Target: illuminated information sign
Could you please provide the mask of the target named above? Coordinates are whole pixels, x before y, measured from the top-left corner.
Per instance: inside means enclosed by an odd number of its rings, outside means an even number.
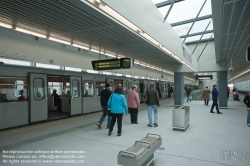
[[[134,62],[134,60],[129,58],[122,58],[120,59],[112,59],[102,60],[92,61],[92,66],[94,70],[102,70],[119,69],[128,69],[133,68]]]
[[[201,75],[203,76],[196,75],[196,79],[199,80],[208,80],[213,79],[213,75]]]

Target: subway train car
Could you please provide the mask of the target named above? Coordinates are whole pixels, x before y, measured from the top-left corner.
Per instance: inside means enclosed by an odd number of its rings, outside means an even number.
[[[142,79],[129,78],[122,76],[117,76],[97,74],[92,74],[85,72],[76,72],[57,69],[50,69],[34,67],[0,64],[0,124],[0,130],[6,130],[17,127],[64,118],[101,111],[100,98],[99,94],[104,88],[105,83],[109,83],[111,91],[113,91],[117,85],[121,85],[124,90],[124,94],[127,99],[128,92],[129,92],[134,84],[138,86],[138,92],[141,99],[143,94],[151,81]],[[167,82],[159,81],[155,81],[161,91],[161,95],[165,98],[167,95]]]

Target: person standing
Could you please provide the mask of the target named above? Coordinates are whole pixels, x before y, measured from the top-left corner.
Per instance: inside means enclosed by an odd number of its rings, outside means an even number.
[[[174,97],[173,96],[174,91],[172,86],[171,86],[169,91],[170,95],[170,98]]]
[[[187,102],[190,101],[191,103],[190,94],[191,96],[191,91],[192,91],[190,87],[188,85],[186,89],[187,98]]]
[[[115,93],[111,95],[111,96],[108,101],[108,106],[110,109],[112,118],[110,127],[108,135],[110,136],[113,130],[115,124],[117,118],[118,130],[118,135],[116,136],[122,136],[122,121],[124,110],[127,115],[128,111],[128,108],[125,97],[123,94],[123,87],[121,86],[117,86],[115,90]]]
[[[150,82],[150,87],[146,90],[146,94],[147,102],[146,101],[148,108],[148,116],[149,122],[148,126],[151,127],[152,127],[152,108],[154,111],[154,127],[158,127],[158,122],[157,124],[158,118],[158,111],[157,106],[160,106],[159,102],[159,98],[157,90],[155,88],[155,84],[153,81],[151,84]]]
[[[102,107],[103,113],[100,119],[97,124],[98,128],[101,129],[101,126],[107,114],[108,107],[108,103],[107,105],[109,99],[111,95],[111,91],[109,90],[110,84],[106,83],[105,85],[105,89],[101,91],[100,98],[101,105]],[[111,119],[112,119],[110,114],[109,116],[108,114],[108,120],[106,129],[109,129],[110,127]]]
[[[211,108],[210,113],[216,113],[214,112],[213,111],[214,106],[216,106],[217,114],[223,114],[219,111],[218,106],[218,101],[217,103],[218,98],[218,95],[219,93],[217,89],[217,85],[213,85],[212,96],[213,103]]]
[[[203,96],[205,105],[208,105],[210,98],[210,94],[211,92],[208,88],[207,86],[203,91]]]
[[[129,93],[128,96],[128,104],[131,120],[131,124],[138,124],[137,119],[138,119],[137,117],[138,113],[138,109],[140,106],[139,96],[137,92],[136,93],[137,87],[138,86],[134,85],[133,84],[132,89]]]
[[[248,114],[247,119],[247,124],[249,128],[250,126],[250,93],[247,94],[249,95],[246,95],[243,101],[246,105]]]
[[[230,90],[229,86],[227,89],[228,93],[228,100],[229,98]]]

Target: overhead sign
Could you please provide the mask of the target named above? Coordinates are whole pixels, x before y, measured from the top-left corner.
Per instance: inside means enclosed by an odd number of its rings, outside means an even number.
[[[201,75],[203,76],[196,75],[196,80],[208,80],[213,79],[213,75]]]
[[[92,61],[92,66],[94,70],[103,70],[120,69],[128,69],[133,68],[134,64],[134,60],[129,58],[122,58],[120,59],[110,59],[102,60]]]
[[[183,56],[191,63],[192,63],[192,59],[188,52],[186,51],[184,47],[182,47],[183,51]]]

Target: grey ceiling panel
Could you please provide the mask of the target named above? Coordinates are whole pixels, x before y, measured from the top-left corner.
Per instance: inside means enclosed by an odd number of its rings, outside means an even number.
[[[240,20],[241,13],[244,11],[242,10],[244,6],[245,2],[241,1],[237,1],[235,4],[235,7],[231,22],[231,24],[229,28],[229,33],[234,33]]]
[[[249,19],[250,15],[250,3],[248,2],[246,8],[246,9],[243,16],[241,21],[239,25],[238,31],[244,31],[245,28],[250,18]],[[250,0],[246,0],[248,1],[249,1]]]
[[[222,36],[221,47],[223,49],[225,49],[226,39],[227,41],[227,35],[223,35],[225,36]],[[221,56],[223,56],[222,54]]]
[[[234,35],[235,34],[230,34],[228,37],[227,41],[227,45],[226,48],[231,48],[231,45],[233,41]]]
[[[235,34],[235,39],[234,39],[232,47],[236,47],[238,43],[242,36],[243,32],[240,32]]]
[[[228,30],[229,26],[228,28],[229,24],[230,16],[232,12],[233,4],[228,4],[224,6],[223,21],[223,26],[222,33],[223,35],[228,33]]]

